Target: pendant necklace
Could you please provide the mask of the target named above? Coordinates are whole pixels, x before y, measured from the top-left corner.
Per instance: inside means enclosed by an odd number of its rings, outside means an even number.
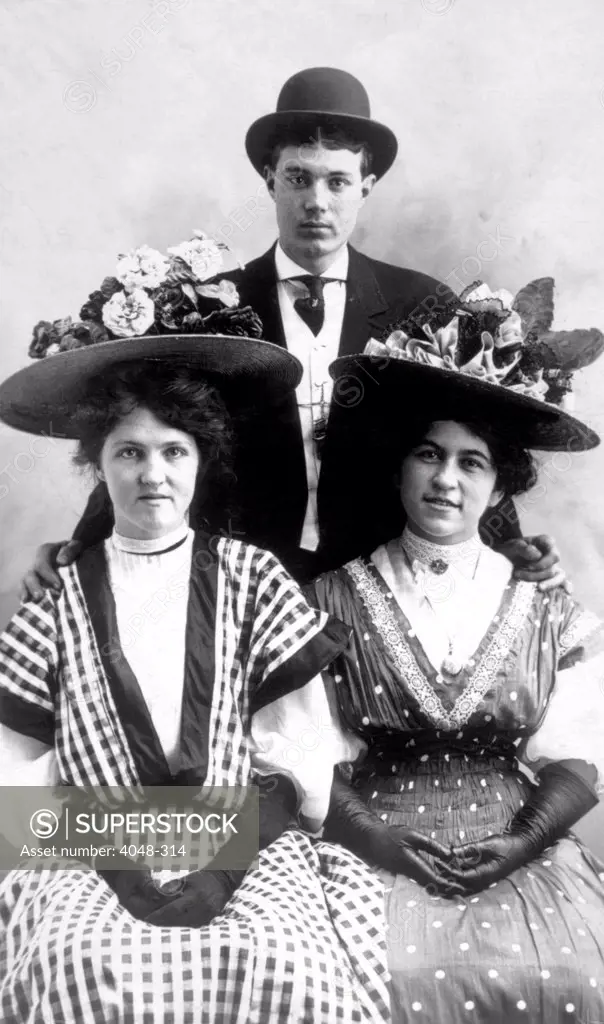
[[[438,618],[434,606],[427,595],[424,595],[437,620],[446,637],[447,643],[447,654],[441,662],[441,672],[445,674],[455,676],[459,675],[465,665],[465,661],[454,655],[456,635],[454,631],[452,635]]]
[[[441,672],[446,675],[455,676],[459,675],[467,662],[455,655],[455,644],[456,636],[455,632],[451,633],[444,625],[427,593],[427,588],[423,587],[423,595],[445,635],[447,643],[447,654],[441,662]],[[443,558],[434,558],[427,567],[429,571],[438,576],[444,575],[451,567]],[[404,557],[411,572],[416,582],[418,582],[416,572],[414,572],[413,565],[403,544],[401,544]],[[474,580],[480,561],[480,551],[472,577]]]
[[[459,674],[464,666],[465,663],[453,657],[453,640],[448,636],[448,655],[442,660],[441,669],[443,673],[455,676]]]

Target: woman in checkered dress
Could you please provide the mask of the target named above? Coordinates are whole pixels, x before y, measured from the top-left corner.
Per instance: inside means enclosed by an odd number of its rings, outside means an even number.
[[[85,550],[78,562],[61,570],[62,590],[23,603],[0,638],[0,745],[3,784],[136,787],[140,785],[244,786],[269,775],[275,784],[261,792],[260,863],[244,877],[211,870],[187,874],[180,892],[155,886],[147,870],[12,870],[0,887],[0,1015],[5,1022],[147,1022],[189,1024],[388,1021],[382,883],[364,863],[346,850],[313,839],[327,811],[334,762],[355,757],[356,747],[333,721],[320,673],[346,645],[349,631],[325,613],[313,610],[273,555],[233,538],[193,532],[186,526],[190,502],[214,493],[226,471],[227,419],[219,396],[203,381],[203,339],[199,340],[197,374],[170,367],[175,355],[164,348],[160,360],[123,363],[110,354],[125,342],[107,344],[106,365],[87,383],[80,351],[50,357],[65,394],[70,395],[67,368],[77,361],[66,431],[79,438],[78,461],[91,465],[106,484],[114,508],[115,528],[108,540]],[[266,344],[222,338],[224,362],[238,355],[233,346]],[[292,359],[281,349],[278,360]]]

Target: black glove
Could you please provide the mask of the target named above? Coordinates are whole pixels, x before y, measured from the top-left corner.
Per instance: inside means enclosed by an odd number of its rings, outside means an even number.
[[[330,806],[324,829],[323,836],[327,841],[341,844],[370,864],[397,874],[404,874],[436,892],[451,896],[460,893],[460,887],[438,871],[416,851],[432,855],[438,868],[451,857],[450,850],[440,843],[414,830],[400,826],[387,826],[375,813],[369,809],[358,794],[336,769],[332,786]]]
[[[124,870],[100,870],[100,874],[117,894],[122,905],[134,916],[149,923],[169,927],[201,927],[209,923],[215,915],[221,912],[245,876],[254,854],[247,845],[249,829],[242,828],[242,835],[235,835],[223,846],[216,859],[217,863],[224,862],[225,855],[247,865],[244,869],[224,870],[212,865],[169,883],[162,888],[153,879],[148,868]],[[264,849],[282,834],[295,816],[298,800],[296,787],[289,778],[281,775],[262,776],[258,779],[259,837],[259,848]]]
[[[279,774],[258,776],[256,783],[259,796],[259,850],[264,849],[281,836],[288,826],[296,821],[298,809],[298,792],[294,783],[290,777]]]
[[[559,763],[551,763],[538,773],[539,785],[511,821],[504,833],[453,848],[453,865],[448,869],[451,879],[462,885],[465,893],[477,892],[502,879],[518,868],[530,862],[567,833],[570,828],[599,802],[593,789],[579,774]]]

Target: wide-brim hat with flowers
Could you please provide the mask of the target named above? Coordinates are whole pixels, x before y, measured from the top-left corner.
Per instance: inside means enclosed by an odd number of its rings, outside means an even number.
[[[166,257],[146,245],[118,258],[116,277],[108,277],[81,308],[79,320],[40,321],[34,329],[29,354],[34,361],[0,384],[0,419],[17,430],[56,437],[77,438],[72,415],[99,375],[111,366],[126,362],[163,362],[167,369],[184,364],[219,389],[231,408],[242,402],[252,405],[255,394],[260,402],[295,389],[302,376],[302,364],[284,348],[262,340],[262,323],[250,307],[240,307],[236,287],[226,279],[213,281],[223,266],[222,249],[227,248],[199,231],[192,240],[169,249]]]
[[[448,325],[435,329],[426,323],[408,322],[394,328],[384,341],[369,340],[363,354],[341,357],[332,363],[329,371],[334,380],[334,400],[344,406],[356,406],[361,417],[371,416],[373,431],[379,433],[379,419],[391,429],[393,413],[406,421],[426,416],[451,419],[463,417],[478,418],[527,449],[580,451],[595,448],[600,442],[599,434],[569,412],[573,405],[572,378],[575,371],[592,363],[604,351],[604,335],[597,329],[552,332],[554,282],[550,277],[533,281],[515,297],[504,289],[493,293],[483,282],[475,282],[460,296],[457,314]]]
[[[308,133],[308,138],[319,138],[322,129],[343,130],[360,142],[365,142],[373,154],[372,170],[378,179],[383,176],[395,160],[398,146],[396,137],[390,128],[371,118],[369,97],[362,83],[347,71],[329,67],[317,67],[303,70],[290,77],[283,86],[278,98],[276,111],[260,117],[249,128],[245,141],[248,157],[257,171],[262,174],[274,147],[285,134],[293,130]]]

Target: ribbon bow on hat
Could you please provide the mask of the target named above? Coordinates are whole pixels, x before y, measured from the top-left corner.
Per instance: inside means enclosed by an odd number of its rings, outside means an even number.
[[[552,332],[554,279],[542,278],[531,282],[514,297],[503,290],[494,293],[480,281],[461,294],[457,313],[447,325],[434,329],[429,323],[421,323],[417,315],[396,326],[385,341],[369,340],[362,355],[338,357],[329,369],[334,381],[366,370],[364,408],[375,417],[375,403],[366,400],[373,393],[382,409],[395,400],[398,409],[403,397],[408,414],[448,408],[453,417],[471,412],[512,437],[525,448],[549,451],[565,450],[582,451],[599,445],[599,435],[567,411],[572,407],[572,376],[575,371],[591,364],[604,350],[604,334],[595,328]]]

